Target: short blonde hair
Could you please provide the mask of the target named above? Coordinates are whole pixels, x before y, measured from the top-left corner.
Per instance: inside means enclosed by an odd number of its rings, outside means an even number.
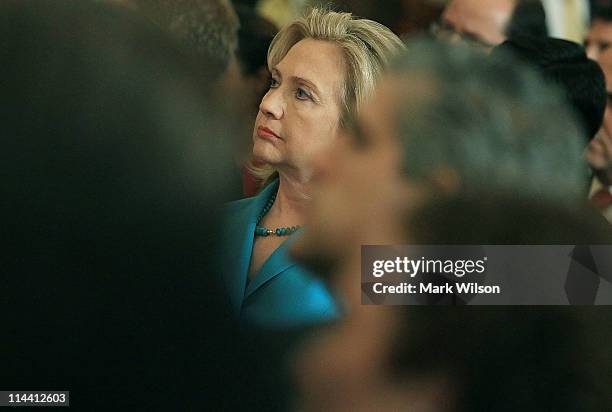
[[[312,39],[332,42],[342,50],[347,70],[341,92],[341,113],[340,124],[344,128],[350,120],[356,117],[364,103],[374,92],[375,86],[392,58],[405,48],[401,40],[384,25],[368,19],[356,18],[350,13],[335,12],[313,7],[308,13],[281,29],[270,44],[267,60],[269,70],[273,69],[286,55],[292,47],[300,41],[308,38]],[[254,166],[250,163],[249,168],[254,175],[263,180],[268,180],[275,171],[269,166]]]

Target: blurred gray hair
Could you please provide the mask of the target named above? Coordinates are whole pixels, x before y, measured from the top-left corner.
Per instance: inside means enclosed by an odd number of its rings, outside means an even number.
[[[215,80],[227,70],[231,59],[237,48],[239,23],[238,17],[230,0],[113,0],[114,2],[134,8],[156,25],[172,34],[196,55],[200,56],[211,72]]]
[[[481,191],[513,193],[544,199],[577,201],[584,190],[587,169],[583,161],[580,129],[572,112],[566,105],[558,90],[544,81],[536,72],[504,55],[494,59],[466,47],[418,40],[409,44],[409,50],[397,59],[392,69],[393,77],[426,87],[417,97],[408,94],[402,97],[399,112],[398,127],[404,150],[404,165],[407,175],[425,180],[436,170],[447,167],[455,171],[461,182],[461,190],[465,192]]]

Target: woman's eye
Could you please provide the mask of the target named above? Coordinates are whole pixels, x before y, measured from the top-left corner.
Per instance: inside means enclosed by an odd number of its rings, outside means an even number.
[[[296,92],[296,97],[300,100],[306,100],[311,99],[311,98],[310,94],[303,89],[302,88],[298,88]]]
[[[271,88],[275,88],[278,87],[279,83],[276,79],[272,78],[270,79],[270,83],[269,87]]]

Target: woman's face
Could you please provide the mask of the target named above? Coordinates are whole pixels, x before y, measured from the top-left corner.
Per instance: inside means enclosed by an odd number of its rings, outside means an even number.
[[[308,180],[312,177],[313,160],[336,140],[340,132],[341,98],[341,90],[344,79],[345,67],[341,49],[333,43],[314,39],[304,39],[293,46],[282,60],[272,70],[270,88],[262,100],[255,124],[253,135],[254,144],[253,154],[256,159],[271,165],[280,171],[297,173],[300,179]]]

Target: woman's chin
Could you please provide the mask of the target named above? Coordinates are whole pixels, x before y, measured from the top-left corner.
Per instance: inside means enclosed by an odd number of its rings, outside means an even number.
[[[252,153],[252,158],[256,161],[262,163],[273,165],[278,163],[282,160],[279,152],[274,148],[264,144],[260,145],[256,142],[254,145]]]

